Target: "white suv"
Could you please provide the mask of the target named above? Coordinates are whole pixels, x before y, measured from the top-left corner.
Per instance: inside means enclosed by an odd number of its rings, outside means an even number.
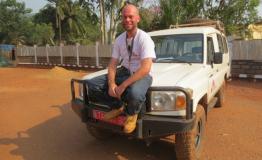
[[[206,116],[211,108],[215,106],[220,108],[224,103],[224,91],[226,80],[230,75],[230,67],[229,56],[226,38],[221,27],[216,21],[212,26],[186,25],[182,27],[156,31],[149,33],[155,43],[155,47],[157,58],[152,68],[153,83],[148,92],[146,102],[139,116],[135,132],[127,136],[133,136],[148,142],[156,138],[158,139],[170,135],[175,135],[175,148],[177,159],[196,159],[200,157],[201,150],[201,146],[204,135]],[[86,124],[89,131],[93,136],[99,139],[109,138],[113,133],[123,133],[121,128],[125,117],[122,115],[111,121],[103,121],[103,114],[111,109],[109,107],[101,103],[93,101],[88,94],[88,87],[85,80],[106,73],[107,69],[87,75],[81,80],[72,80],[72,107],[78,114]],[[80,96],[76,96],[74,83],[79,83],[81,91]]]

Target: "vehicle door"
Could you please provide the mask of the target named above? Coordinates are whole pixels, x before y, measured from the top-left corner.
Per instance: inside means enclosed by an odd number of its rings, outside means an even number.
[[[215,42],[217,44],[215,48],[215,52],[218,52],[223,53],[222,63],[220,64],[214,64],[217,74],[216,72],[217,85],[218,83],[217,88],[218,86],[217,90],[219,90],[221,86],[225,79],[225,76],[229,67],[229,56],[227,46],[223,40],[223,36],[221,34],[217,33],[216,35]]]
[[[214,46],[214,39],[215,35],[213,34],[208,34],[206,38],[207,53],[206,62],[208,70],[208,90],[207,94],[208,102],[209,102],[215,93],[216,89],[216,67],[218,67],[213,64],[214,58],[215,49]]]
[[[221,35],[223,43],[224,54],[223,55],[223,69],[224,67],[227,73],[227,79],[230,75],[231,61],[229,50],[228,47],[228,43],[226,37],[223,35]]]

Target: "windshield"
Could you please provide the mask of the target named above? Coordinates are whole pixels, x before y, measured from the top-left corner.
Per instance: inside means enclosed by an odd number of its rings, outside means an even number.
[[[203,61],[203,34],[181,34],[177,35],[173,35],[157,36],[153,36],[152,38],[155,44],[155,50],[157,59],[156,60],[157,63],[163,63],[167,62],[168,63],[172,62],[189,63],[202,63]]]

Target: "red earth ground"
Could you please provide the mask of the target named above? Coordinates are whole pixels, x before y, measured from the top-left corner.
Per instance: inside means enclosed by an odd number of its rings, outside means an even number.
[[[11,68],[0,68],[0,160],[102,160],[106,159],[111,160],[175,160],[174,148],[174,144],[164,141],[157,141],[147,147],[143,141],[129,138],[122,136],[118,136],[106,141],[98,141],[89,134],[85,128],[85,126],[71,109],[69,102],[71,98],[70,91],[70,79],[80,77],[88,72],[72,72],[61,68],[45,69]],[[206,125],[206,133],[201,160],[262,160],[262,83],[244,80],[234,80],[228,83],[226,90],[226,103],[224,107],[212,109],[209,113]]]

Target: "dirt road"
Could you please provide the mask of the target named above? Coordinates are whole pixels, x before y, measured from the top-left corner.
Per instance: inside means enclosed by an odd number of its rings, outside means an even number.
[[[104,142],[98,141],[89,135],[84,126],[73,112],[69,106],[70,96],[70,87],[69,82],[72,77],[80,77],[86,73],[80,73],[67,71],[60,68],[55,68],[51,70],[45,69],[5,68],[0,68],[0,160],[103,160],[105,159],[110,160],[174,160],[173,144],[162,141],[154,142],[151,146],[147,147],[143,141],[128,138],[121,136],[115,138]],[[234,80],[227,85],[226,94],[227,98],[226,107],[213,109],[209,114],[206,129],[206,139],[201,160],[262,160],[262,83],[258,82]]]

